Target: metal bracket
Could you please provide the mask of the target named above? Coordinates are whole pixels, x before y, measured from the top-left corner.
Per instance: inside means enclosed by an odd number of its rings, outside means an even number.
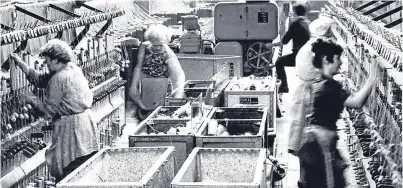
[[[396,8],[382,14],[372,19],[375,21],[378,21],[386,17],[394,14],[401,11],[403,7],[403,6],[400,6]]]
[[[384,27],[389,28],[391,28],[397,25],[402,23],[403,19],[402,21],[402,18],[400,18],[396,20],[385,25]]]
[[[57,6],[53,4],[49,4],[49,7],[64,13],[69,15],[73,17],[81,17],[81,16],[69,11]]]
[[[367,11],[362,14],[367,15],[368,15],[374,12],[387,6],[393,3],[395,3],[395,1],[387,1],[383,3],[382,4]]]
[[[104,34],[105,32],[109,27],[112,23],[112,19],[109,19],[105,25],[97,32],[96,36],[100,36]]]
[[[34,13],[22,8],[18,6],[14,5],[17,11],[19,11],[30,16],[46,23],[50,23],[52,21],[48,19]]]
[[[371,1],[367,3],[364,3],[366,4],[359,6],[361,7],[356,8],[357,11],[359,11],[368,7],[378,2],[379,1]]]
[[[89,30],[90,28],[90,24],[86,24],[88,25],[85,25],[85,27],[80,33],[70,44],[71,47],[72,45],[73,49],[74,49],[85,36]]]
[[[49,7],[64,13],[73,17],[81,17],[81,16],[69,11],[57,6],[53,4],[49,4]],[[58,32],[55,38],[61,39],[63,35],[63,31],[59,31],[61,32]]]
[[[9,26],[5,25],[1,23],[0,22],[1,29],[10,31],[11,30],[15,30],[15,29]]]
[[[90,10],[97,12],[103,13],[104,12],[91,6],[85,4],[85,1],[79,0],[77,0],[76,3],[80,8],[82,6]]]
[[[18,53],[24,50],[26,50],[24,49],[28,46],[27,45],[28,40],[24,40],[19,42],[21,43],[13,53]],[[7,71],[10,69],[10,60],[9,58],[11,57],[8,57],[6,61],[2,64],[1,69],[3,69]]]

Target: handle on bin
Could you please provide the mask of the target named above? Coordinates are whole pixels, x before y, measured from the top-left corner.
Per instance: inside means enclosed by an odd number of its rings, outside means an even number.
[[[237,104],[233,106],[236,108],[241,107],[245,107],[254,108],[255,107],[259,108],[263,108],[266,106],[262,104]]]

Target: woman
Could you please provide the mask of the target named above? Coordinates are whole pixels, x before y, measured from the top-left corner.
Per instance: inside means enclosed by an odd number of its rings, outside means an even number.
[[[296,89],[293,94],[291,103],[290,112],[290,129],[288,145],[288,151],[292,154],[299,149],[301,141],[302,131],[305,126],[305,116],[310,112],[306,112],[307,109],[309,109],[304,102],[310,99],[310,87],[314,78],[318,77],[321,74],[319,70],[314,67],[312,62],[313,60],[312,43],[316,42],[318,38],[328,38],[332,37],[331,27],[334,22],[331,18],[322,15],[317,19],[312,22],[309,26],[310,31],[311,35],[311,39],[301,48],[296,57],[296,64],[297,84]]]
[[[319,70],[320,74],[313,82],[310,89],[311,93],[310,102],[311,113],[307,120],[307,124],[309,127],[305,130],[301,148],[297,154],[300,160],[301,168],[300,166],[301,173],[300,178],[299,187],[316,188],[341,188],[345,187],[345,182],[343,174],[346,164],[340,155],[336,147],[338,138],[336,122],[344,107],[357,108],[361,108],[366,101],[375,83],[379,67],[378,63],[372,63],[370,76],[366,83],[358,92],[353,95],[343,89],[341,84],[333,79],[333,76],[338,73],[341,63],[340,57],[343,51],[342,47],[330,41],[325,41],[319,38],[312,46],[312,52],[314,53],[313,62],[313,66]]]
[[[16,54],[10,54],[17,66],[21,68],[30,82],[38,87],[47,88],[47,95],[42,102],[31,96],[25,96],[26,102],[31,104],[36,108],[44,112],[52,117],[54,130],[52,136],[52,142],[50,147],[46,152],[46,161],[52,176],[56,178],[56,182],[58,182],[80,165],[97,151],[99,150],[99,145],[97,137],[97,128],[92,118],[91,111],[91,107],[93,99],[93,95],[90,89],[81,69],[71,62],[73,59],[73,52],[68,44],[59,40],[51,40],[45,46],[41,48],[39,56],[43,57],[49,69],[50,75],[41,75],[31,68]]]
[[[183,98],[184,92],[185,74],[176,56],[167,44],[171,38],[168,34],[168,28],[162,25],[152,25],[145,33],[145,37],[147,41],[142,43],[140,47],[137,62],[138,62],[134,70],[132,82],[130,90],[130,95],[138,107],[137,111],[138,119],[141,121],[147,118],[148,115],[156,108],[164,104],[165,95],[169,94],[169,77],[173,84],[173,88],[177,88],[177,91],[173,97],[178,98]]]

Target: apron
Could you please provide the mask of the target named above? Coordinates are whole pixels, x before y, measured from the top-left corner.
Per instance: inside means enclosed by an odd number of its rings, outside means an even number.
[[[165,61],[170,58],[170,57],[166,50],[160,53],[153,53],[151,49],[147,48],[146,47],[145,58],[142,63],[141,68],[142,71],[140,83],[140,99],[146,109],[143,109],[139,106],[137,109],[137,116],[140,121],[142,121],[148,117],[158,106],[163,106],[168,89],[170,84],[169,78],[168,66]]]
[[[142,73],[142,77],[140,82],[141,94],[141,99],[140,99],[144,105],[146,109],[143,109],[139,106],[137,110],[137,114],[140,121],[142,121],[148,117],[158,106],[163,106],[165,103],[165,99],[170,83],[169,79],[165,77],[152,77],[148,75]]]
[[[45,153],[46,162],[49,167],[50,174],[55,177],[63,177],[64,174],[63,169],[76,159],[83,156],[90,154],[99,150],[98,139],[99,141],[96,124],[93,120],[91,111],[92,110],[88,109],[81,113],[55,118],[53,120],[54,130],[52,136],[52,143]]]

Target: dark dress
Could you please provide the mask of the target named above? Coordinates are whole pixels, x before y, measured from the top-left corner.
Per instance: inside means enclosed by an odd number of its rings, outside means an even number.
[[[301,168],[300,183],[299,187],[316,188],[325,188],[329,187],[336,188],[341,188],[345,187],[345,180],[343,174],[344,170],[347,166],[340,154],[337,148],[337,141],[338,139],[336,122],[344,108],[344,102],[349,97],[349,93],[343,89],[341,84],[334,80],[321,77],[312,82],[312,113],[308,119],[308,127],[304,134],[304,138],[302,142],[302,146],[298,154],[300,160]]]

